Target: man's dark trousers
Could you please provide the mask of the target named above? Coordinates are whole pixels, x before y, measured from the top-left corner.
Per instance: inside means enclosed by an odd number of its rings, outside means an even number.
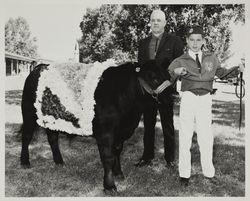
[[[155,132],[155,128],[157,117],[157,112],[159,108],[159,110],[164,139],[164,151],[165,155],[164,157],[167,162],[171,162],[174,161],[175,155],[175,138],[173,120],[173,100],[169,100],[169,104],[153,104],[146,108],[143,113],[144,125],[144,136],[143,140],[144,144],[144,150],[143,154],[142,159],[146,160],[150,160],[154,158],[154,154]]]

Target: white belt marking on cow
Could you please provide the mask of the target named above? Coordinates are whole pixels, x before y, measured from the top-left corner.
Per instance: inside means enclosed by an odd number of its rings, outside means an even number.
[[[88,71],[84,81],[82,92],[79,105],[74,99],[74,95],[72,90],[68,87],[66,82],[61,78],[60,74],[56,68],[56,64],[50,65],[48,70],[45,70],[41,73],[37,90],[37,97],[36,101],[34,105],[37,111],[38,118],[37,122],[40,126],[51,129],[51,130],[64,131],[70,134],[84,135],[85,136],[92,135],[92,121],[94,117],[94,103],[95,105],[94,97],[94,93],[100,78],[104,70],[105,70],[110,66],[114,66],[115,64],[111,59],[103,63],[95,62],[93,66]],[[61,104],[65,106],[66,110],[74,115],[79,121],[80,128],[76,128],[72,123],[62,119],[56,119],[51,115],[43,115],[41,110],[41,106],[43,93],[46,87],[50,88],[51,92],[59,97]]]

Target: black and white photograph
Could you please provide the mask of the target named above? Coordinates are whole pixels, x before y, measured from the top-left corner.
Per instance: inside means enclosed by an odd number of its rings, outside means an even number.
[[[1,99],[2,150],[2,198],[76,198],[87,199],[93,197],[122,198],[144,198],[156,199],[176,198],[203,198],[248,199],[247,137],[247,77],[248,48],[249,43],[247,27],[249,20],[247,1],[145,1],[137,2],[133,1],[61,0],[2,0],[1,19],[3,27],[1,54],[1,90],[2,94]]]

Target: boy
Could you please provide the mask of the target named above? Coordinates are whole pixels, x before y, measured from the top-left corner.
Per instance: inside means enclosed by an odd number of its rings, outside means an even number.
[[[197,136],[200,152],[201,163],[203,175],[207,178],[213,178],[215,174],[214,166],[212,160],[213,148],[212,119],[212,101],[210,92],[212,92],[213,80],[215,75],[222,79],[228,75],[226,74],[238,73],[238,67],[234,67],[230,69],[221,68],[220,64],[216,56],[210,53],[202,52],[202,47],[205,42],[203,30],[200,26],[193,26],[188,31],[186,40],[188,48],[187,52],[173,61],[169,67],[169,71],[173,79],[176,79],[179,75],[181,78],[181,91],[182,91],[180,107],[180,120],[179,143],[179,173],[181,185],[187,186],[189,184],[189,180],[191,173],[191,155],[190,150],[192,142],[194,120],[196,120]]]

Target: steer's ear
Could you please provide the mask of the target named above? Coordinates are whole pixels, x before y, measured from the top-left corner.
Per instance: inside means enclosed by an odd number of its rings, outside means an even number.
[[[134,62],[132,63],[133,65],[136,73],[137,71],[137,73],[140,72],[141,69],[138,62]]]

